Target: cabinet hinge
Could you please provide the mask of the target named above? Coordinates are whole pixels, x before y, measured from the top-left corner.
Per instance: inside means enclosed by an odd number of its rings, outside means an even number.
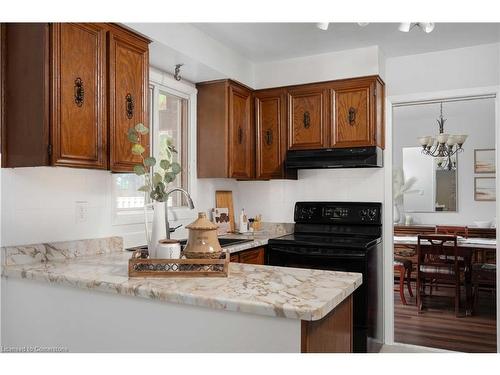
[[[53,151],[52,145],[50,143],[47,148],[48,155],[51,156]]]

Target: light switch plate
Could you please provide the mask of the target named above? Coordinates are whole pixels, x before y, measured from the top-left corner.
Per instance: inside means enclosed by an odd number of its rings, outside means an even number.
[[[75,215],[76,223],[82,223],[87,222],[88,218],[88,202],[86,201],[76,201],[75,208]]]

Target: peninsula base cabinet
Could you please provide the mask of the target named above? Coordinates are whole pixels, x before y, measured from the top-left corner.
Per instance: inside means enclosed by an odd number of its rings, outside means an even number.
[[[3,103],[2,130],[2,167],[66,166],[117,171],[131,171],[133,162],[126,130],[140,122],[148,124],[148,40],[117,25],[100,23],[9,23],[1,25],[2,56],[1,61]],[[143,144],[147,149],[149,142],[146,138]]]
[[[263,315],[241,311],[228,311],[179,303],[172,303],[131,295],[123,295],[63,285],[36,280],[2,276],[2,321],[1,338],[3,347],[35,347],[60,348],[61,352],[130,352],[192,353],[201,352],[224,353],[315,353],[319,352],[338,353],[352,353],[352,296],[347,297],[324,317],[318,320],[302,320],[292,317]],[[130,324],[130,316],[148,316],[148,324]],[[230,327],[221,334],[221,327]]]

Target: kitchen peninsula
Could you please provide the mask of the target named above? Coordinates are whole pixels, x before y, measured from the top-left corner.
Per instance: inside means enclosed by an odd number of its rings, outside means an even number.
[[[32,346],[61,347],[71,352],[332,352],[348,352],[352,350],[352,292],[362,284],[362,274],[231,263],[228,278],[171,278],[161,279],[127,278],[127,263],[132,253],[123,251],[123,242],[119,236],[101,239],[64,242],[2,248],[2,342],[4,346]]]

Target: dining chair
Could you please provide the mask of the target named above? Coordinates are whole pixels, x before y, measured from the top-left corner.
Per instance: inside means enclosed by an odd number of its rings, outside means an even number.
[[[472,312],[473,314],[477,311],[477,307],[479,296],[479,289],[480,287],[484,288],[485,287],[492,291],[496,291],[496,274],[497,268],[495,263],[478,263],[472,265],[472,274],[473,296]]]
[[[425,283],[428,281],[441,281],[455,284],[455,294],[454,298],[455,312],[456,316],[459,316],[460,300],[460,289],[462,280],[464,280],[463,273],[463,267],[459,266],[457,240],[457,236],[451,235],[433,234],[435,235],[418,235],[417,248],[417,309],[420,313],[423,309],[423,298],[425,294]],[[453,258],[453,262],[449,261]]]
[[[411,260],[402,258],[394,258],[393,265],[395,273],[399,271],[399,285],[398,289],[400,296],[401,301],[403,305],[408,305],[405,297],[404,292],[405,280],[410,297],[413,297],[413,292],[411,286],[411,275],[413,264]]]

